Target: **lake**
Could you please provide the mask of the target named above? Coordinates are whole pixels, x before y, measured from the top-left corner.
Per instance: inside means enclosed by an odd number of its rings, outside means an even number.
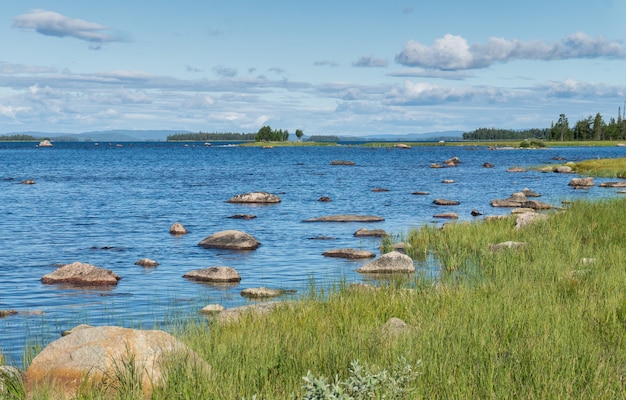
[[[354,271],[365,262],[322,257],[324,250],[349,247],[377,252],[381,239],[353,237],[358,228],[383,229],[391,234],[401,234],[425,224],[447,222],[433,218],[434,214],[446,211],[458,212],[460,221],[476,219],[469,214],[474,208],[486,215],[509,214],[511,209],[490,207],[490,200],[505,198],[526,187],[542,194],[540,201],[559,206],[563,200],[592,199],[617,195],[617,189],[595,187],[578,191],[567,185],[575,175],[535,172],[512,173],[505,170],[513,166],[529,167],[563,162],[602,157],[624,157],[626,147],[557,148],[536,150],[489,150],[484,147],[433,146],[407,149],[371,148],[354,145],[331,147],[280,147],[270,148],[152,142],[112,144],[76,143],[57,143],[51,148],[39,148],[30,143],[0,143],[0,310],[14,309],[20,313],[0,319],[0,353],[6,354],[9,363],[21,364],[25,348],[44,345],[59,337],[61,332],[81,323],[166,329],[181,316],[198,317],[198,310],[211,302],[231,307],[250,303],[239,295],[242,289],[260,286],[298,290],[293,298],[315,286],[327,288],[343,280],[352,283],[372,280]],[[87,289],[41,283],[40,277],[76,260],[108,269],[123,277],[115,288]],[[205,237],[226,229],[244,230],[262,243],[256,251],[240,252],[200,248],[197,244]],[[243,277],[238,285],[224,286],[203,284],[181,278],[186,272],[211,266],[231,266]],[[259,206],[226,203],[233,195],[264,190],[282,197],[279,204]],[[303,223],[305,219],[333,214],[379,215],[386,220],[374,223]],[[457,167],[434,169],[429,166],[455,156],[461,160]],[[169,227],[178,221],[190,231],[184,236],[169,235]],[[152,269],[133,264],[142,257],[156,260],[160,265]],[[460,201],[458,206],[434,206],[435,197]],[[419,273],[437,276],[436,265],[417,265]],[[255,214],[256,219],[246,220],[227,218],[236,214]],[[333,166],[332,160],[350,160],[354,166]],[[34,179],[35,185],[19,184],[25,179]],[[430,195],[412,195],[416,191],[428,191]],[[331,202],[317,201],[323,196],[331,197]],[[324,235],[334,240],[311,240]],[[483,168],[485,161],[494,164],[494,168]],[[453,184],[441,183],[450,178]],[[380,193],[373,188],[388,189]]]

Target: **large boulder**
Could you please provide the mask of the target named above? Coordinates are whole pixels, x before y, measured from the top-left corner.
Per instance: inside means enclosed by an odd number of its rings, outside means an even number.
[[[529,200],[522,203],[521,206],[522,207],[526,208],[530,208],[534,210],[544,210],[553,209],[552,205],[542,202],[535,200]]]
[[[55,394],[52,398],[75,398],[78,389],[84,388],[85,383],[99,384],[116,377],[120,372],[125,373],[124,369],[133,367],[141,384],[144,396],[149,396],[153,386],[161,384],[165,374],[165,363],[170,357],[185,356],[209,375],[210,367],[207,363],[198,357],[184,344],[166,332],[155,330],[137,330],[111,326],[103,326],[78,330],[49,344],[33,359],[25,374],[26,389],[30,392],[37,387],[52,387]]]
[[[350,248],[341,248],[339,249],[332,249],[324,252],[322,256],[329,257],[334,257],[352,259],[363,259],[376,257],[374,253],[369,251]]]
[[[183,275],[183,277],[191,280],[207,282],[224,283],[237,282],[241,281],[241,275],[233,268],[225,266],[213,266],[207,268],[194,270],[190,271]]]
[[[359,215],[343,214],[341,215],[335,215],[325,216],[304,220],[304,222],[375,222],[384,221],[384,218],[378,216],[364,215]]]
[[[242,231],[234,230],[227,230],[225,231],[218,232],[202,240],[198,245],[205,248],[214,248],[236,250],[253,250],[259,247],[260,242],[252,236]]]
[[[392,251],[381,256],[377,259],[356,270],[357,272],[364,273],[385,274],[400,273],[410,273],[415,271],[415,267],[412,259],[408,256],[397,251]]]
[[[156,261],[148,258],[143,258],[137,261],[133,264],[138,265],[144,267],[155,267],[159,265],[160,264]]]
[[[249,193],[240,194],[234,196],[227,201],[229,203],[254,203],[267,204],[280,203],[281,201],[280,197],[266,192],[251,192]]]
[[[529,197],[541,197],[541,194],[537,193],[528,188],[524,188],[521,192],[528,198]]]
[[[53,272],[45,275],[41,279],[42,284],[50,284],[65,283],[75,285],[93,286],[112,285],[116,285],[121,278],[110,270],[101,268],[94,265],[78,262],[64,265]]]

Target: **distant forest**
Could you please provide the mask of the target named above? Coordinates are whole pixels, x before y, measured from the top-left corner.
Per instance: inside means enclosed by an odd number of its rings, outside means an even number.
[[[572,126],[570,124],[565,114],[560,114],[558,121],[552,123],[550,128],[538,129],[517,130],[490,128],[480,128],[473,131],[462,133],[463,140],[513,140],[536,139],[551,141],[555,141],[626,140],[626,105],[624,110],[618,108],[618,118],[610,117],[608,124],[600,113],[578,121]]]
[[[254,133],[211,133],[200,132],[196,133],[180,133],[167,136],[167,141],[254,141],[256,134]]]
[[[16,142],[20,141],[25,142],[31,142],[44,140],[41,138],[37,138],[30,135],[22,134],[16,134],[14,135],[1,135],[0,137],[0,141],[5,142]]]
[[[325,135],[314,135],[309,137],[308,141],[315,142],[337,142],[339,141],[339,137],[335,136]]]

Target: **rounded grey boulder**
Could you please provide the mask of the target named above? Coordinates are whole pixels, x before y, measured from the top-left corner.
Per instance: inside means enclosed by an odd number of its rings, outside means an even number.
[[[364,273],[386,274],[397,273],[410,273],[415,271],[415,267],[412,259],[408,256],[397,251],[393,251],[379,257],[379,258],[365,265],[357,270],[357,272]]]
[[[202,240],[198,245],[205,248],[214,248],[236,250],[253,250],[259,247],[260,242],[252,236],[242,231],[234,230],[224,230],[216,233]]]

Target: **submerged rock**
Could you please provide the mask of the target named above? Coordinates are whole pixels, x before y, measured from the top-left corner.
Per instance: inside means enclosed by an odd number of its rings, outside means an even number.
[[[351,161],[343,160],[334,160],[332,161],[331,161],[330,165],[340,165],[351,166],[355,165],[355,162]]]
[[[446,199],[435,199],[433,202],[433,204],[445,206],[459,205],[461,203],[458,201]]]
[[[304,220],[304,222],[375,222],[384,221],[384,218],[378,216],[366,215],[360,215],[342,214],[340,215],[336,215],[326,216]]]
[[[350,248],[343,248],[339,249],[326,250],[323,254],[323,256],[328,257],[334,257],[352,259],[360,259],[371,258],[376,257],[374,253],[369,251]]]
[[[288,291],[281,289],[273,289],[262,287],[256,288],[250,288],[242,290],[240,294],[243,297],[255,299],[263,299],[276,297],[286,293]]]

